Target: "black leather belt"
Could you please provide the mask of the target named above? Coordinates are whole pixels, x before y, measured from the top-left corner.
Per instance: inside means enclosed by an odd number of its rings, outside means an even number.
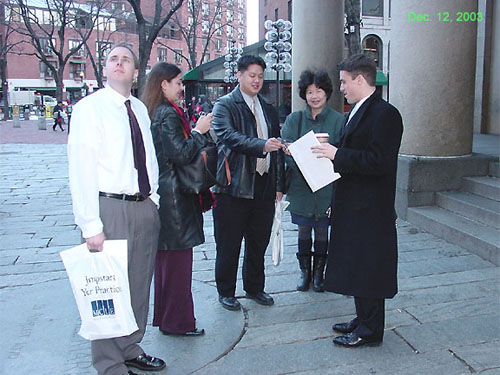
[[[100,196],[117,199],[121,200],[134,201],[143,201],[146,199],[139,193],[132,195],[111,193],[99,192],[99,196]]]

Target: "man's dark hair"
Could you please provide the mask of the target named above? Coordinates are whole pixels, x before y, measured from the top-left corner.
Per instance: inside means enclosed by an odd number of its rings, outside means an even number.
[[[325,91],[328,101],[332,93],[333,89],[331,80],[327,72],[323,70],[312,71],[310,70],[306,70],[301,73],[298,84],[299,90],[299,96],[304,100],[306,100],[306,96],[307,88],[312,84]]]
[[[361,74],[365,79],[368,84],[373,87],[376,85],[376,74],[377,68],[376,64],[373,59],[369,57],[362,54],[357,54],[350,56],[337,65],[337,69],[345,71],[349,73],[353,79]]]
[[[238,61],[238,65],[237,67],[239,72],[243,73],[247,70],[250,65],[255,64],[260,65],[264,71],[266,68],[266,64],[264,60],[259,56],[249,55],[243,55]]]
[[[135,69],[138,69],[139,67],[139,61],[137,56],[132,47],[133,46],[128,43],[122,42],[114,45],[113,45],[109,51],[106,56],[106,61],[105,59],[106,63],[109,56],[109,55],[113,50],[119,47],[121,47],[125,48],[131,53],[134,63]]]

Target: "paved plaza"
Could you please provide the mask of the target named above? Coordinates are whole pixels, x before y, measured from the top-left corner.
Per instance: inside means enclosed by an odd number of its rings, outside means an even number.
[[[275,306],[263,307],[245,297],[240,279],[236,292],[244,309],[237,312],[227,311],[219,305],[214,281],[215,249],[211,211],[205,215],[206,243],[194,249],[193,292],[198,326],[206,329],[206,336],[194,338],[164,336],[149,324],[143,345],[146,352],[167,360],[167,368],[159,375],[292,374],[322,375],[327,374],[369,374],[398,375],[402,374],[455,375],[478,373],[486,375],[500,374],[500,268],[456,246],[446,242],[403,221],[398,221],[399,259],[399,292],[395,298],[387,301],[386,329],[383,346],[352,349],[332,345],[332,324],[352,319],[355,304],[351,298],[331,293],[297,292],[298,265],[295,257],[297,232],[288,215],[285,219],[285,258],[278,267],[272,265],[270,250],[266,255],[266,289],[275,299]],[[38,130],[36,121],[24,121],[19,128],[13,128],[12,123],[0,121],[0,330],[1,334],[0,375],[87,375],[96,373],[91,366],[89,342],[78,336],[79,316],[59,252],[80,243],[80,232],[74,224],[67,176],[66,133]]]

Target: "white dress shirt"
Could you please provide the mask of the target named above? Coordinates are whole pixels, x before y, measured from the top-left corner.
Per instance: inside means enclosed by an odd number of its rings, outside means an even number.
[[[253,97],[247,94],[240,90],[243,97],[250,110],[252,110],[253,104],[251,103],[255,103],[255,114],[259,117],[259,121],[261,125],[262,135],[263,135],[263,139],[267,140],[269,137],[267,123],[260,102],[257,95]],[[270,166],[270,154],[265,152],[263,153],[268,155],[266,155],[267,170],[269,170]]]
[[[76,224],[81,228],[84,239],[103,232],[103,226],[99,213],[99,192],[134,195],[139,192],[138,179],[138,173],[134,166],[134,158],[129,119],[125,105],[125,100],[130,99],[132,108],[141,129],[146,155],[146,164],[151,190],[150,198],[158,205],[159,197],[157,193],[158,185],[158,166],[150,128],[150,121],[146,107],[140,100],[132,96],[126,98],[110,87],[106,87],[82,99],[74,106],[71,121],[71,129],[68,141],[69,180],[73,203],[73,208]]]
[[[373,93],[365,97],[356,103],[354,107],[349,116],[348,120],[346,124],[346,128],[347,127],[350,121],[355,114],[361,106]]]

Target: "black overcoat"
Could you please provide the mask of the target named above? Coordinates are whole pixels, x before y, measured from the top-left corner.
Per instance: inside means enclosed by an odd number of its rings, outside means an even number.
[[[177,174],[177,166],[190,164],[198,152],[208,141],[206,137],[197,132],[192,132],[190,137],[186,140],[183,131],[183,122],[176,110],[169,102],[163,101],[155,110],[151,124],[151,129],[159,167],[159,184],[158,193],[160,197],[160,203],[159,212],[161,220],[161,229],[159,239],[159,250],[180,250],[194,247],[204,242],[203,219],[198,195],[192,194],[185,194],[180,192]]]
[[[392,298],[397,292],[397,240],[394,208],[398,154],[403,130],[402,120],[399,111],[374,93],[362,105],[353,117],[344,132],[334,159],[334,167],[342,176],[337,182],[333,203],[331,236],[325,285],[326,290],[357,297],[382,298]]]

